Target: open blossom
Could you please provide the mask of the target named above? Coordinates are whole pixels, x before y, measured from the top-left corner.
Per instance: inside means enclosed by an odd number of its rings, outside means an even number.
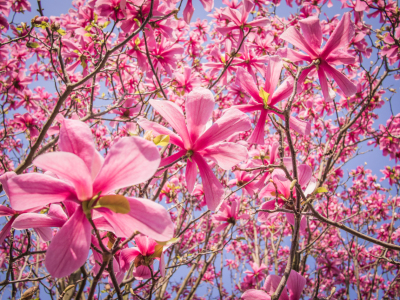
[[[232,107],[240,110],[244,112],[249,112],[260,111],[260,115],[254,130],[248,141],[249,143],[264,144],[265,129],[264,129],[268,114],[273,113],[284,119],[283,115],[275,111],[280,111],[275,105],[279,102],[289,97],[293,90],[293,79],[290,77],[287,79],[276,89],[278,84],[281,71],[283,64],[281,59],[277,56],[271,56],[265,74],[265,82],[264,87],[258,89],[252,75],[239,66],[236,79],[236,84],[240,86],[245,92],[249,94],[252,98],[248,104],[237,105]],[[301,134],[309,134],[311,128],[311,124],[294,117],[290,117],[290,126],[295,130]]]
[[[268,275],[263,286],[262,290],[254,290],[256,289],[247,290],[241,297],[241,299],[248,300],[271,300],[271,297],[274,293],[280,283],[281,277],[276,275]],[[294,270],[291,270],[286,286],[283,291],[279,299],[282,300],[299,300],[306,283],[306,279]],[[287,295],[289,290],[289,296]]]
[[[69,219],[62,227],[53,239],[48,249],[45,263],[48,270],[52,276],[61,277],[68,275],[84,264],[87,258],[90,246],[91,228],[90,219],[102,216],[111,227],[116,235],[120,237],[128,237],[136,230],[160,240],[170,240],[173,235],[173,224],[166,210],[160,205],[145,199],[112,195],[114,190],[137,184],[149,179],[155,172],[159,165],[160,157],[156,146],[147,140],[137,137],[122,138],[111,147],[105,160],[96,150],[93,143],[91,131],[87,125],[77,120],[63,120],[60,136],[60,148],[64,152],[53,152],[40,155],[34,160],[33,165],[53,173],[54,176],[36,173],[25,174],[13,177],[7,181],[9,198],[13,207],[19,210],[45,206],[51,203],[64,202],[74,210]],[[71,241],[65,244],[65,240]]]
[[[129,268],[130,264],[134,262],[135,269],[133,271],[133,275],[136,279],[141,280],[150,278],[153,270],[153,264],[154,260],[159,260],[160,272],[161,276],[165,276],[165,267],[164,256],[163,252],[172,244],[165,246],[146,236],[136,236],[135,239],[136,247],[131,248],[122,250],[120,255],[121,267],[127,266]]]
[[[280,37],[282,39],[294,45],[306,53],[307,55],[289,48],[284,49],[281,54],[293,62],[304,61],[310,63],[314,60],[317,65],[303,71],[298,82],[303,82],[310,72],[316,70],[317,72],[324,98],[328,101],[332,100],[333,96],[328,85],[327,77],[334,79],[337,84],[345,95],[349,97],[356,93],[356,86],[344,75],[333,67],[336,65],[343,64],[354,64],[355,58],[347,53],[344,48],[348,46],[353,38],[355,32],[354,25],[351,21],[351,16],[349,12],[344,14],[342,18],[329,38],[324,47],[320,49],[322,42],[322,31],[319,19],[315,17],[311,17],[298,21],[303,34],[293,27],[289,27]]]
[[[291,197],[291,181],[284,176],[284,173],[279,170],[275,170],[271,175],[272,178],[268,184],[260,191],[259,196],[262,197],[270,197],[274,199],[263,203],[259,208],[263,210],[274,210],[278,207],[284,207],[288,205],[291,210],[290,204],[287,202]],[[316,184],[315,179],[312,179],[312,170],[310,166],[303,164],[298,167],[298,182],[301,187],[305,189],[305,195],[309,195],[314,191]],[[259,222],[266,222],[270,218],[274,217],[280,213],[276,212],[271,213],[267,212],[259,212],[258,216]],[[300,222],[300,230],[304,235],[306,232],[306,220],[303,216]],[[293,213],[286,213],[287,220],[291,225],[295,226],[295,219]],[[295,196],[296,192],[292,194]]]
[[[193,191],[196,180],[197,171],[196,166],[198,166],[202,180],[206,202],[209,209],[215,210],[221,202],[224,192],[222,185],[206,162],[204,158],[208,158],[215,162],[222,168],[227,170],[247,158],[247,151],[245,147],[237,144],[223,141],[236,133],[250,129],[250,125],[248,117],[243,113],[234,109],[229,110],[210,127],[206,130],[206,125],[211,116],[214,109],[215,101],[213,95],[209,90],[202,88],[196,88],[187,96],[186,105],[186,124],[182,110],[175,104],[168,101],[150,100],[150,103],[157,112],[161,114],[166,121],[176,130],[179,136],[170,130],[156,123],[142,119],[139,123],[145,130],[151,130],[155,133],[160,134],[169,135],[171,143],[178,146],[180,149],[177,153],[163,160],[160,166],[168,165],[184,156],[187,156],[186,177],[187,188],[189,192]]]
[[[212,218],[214,223],[219,225],[215,228],[215,232],[220,232],[231,224],[235,225],[236,221],[240,219],[249,219],[249,215],[244,213],[240,214],[240,202],[235,200],[232,200],[230,205],[225,202],[222,204],[217,214],[213,215]]]

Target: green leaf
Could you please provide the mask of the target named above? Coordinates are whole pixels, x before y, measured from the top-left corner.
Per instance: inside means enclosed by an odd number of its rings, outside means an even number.
[[[167,241],[162,242],[158,241],[156,241],[158,245],[164,246],[166,245],[170,245],[175,243],[179,241],[181,239],[177,238],[173,238]]]
[[[159,135],[155,137],[153,141],[155,145],[160,146],[162,146],[163,147],[168,145],[170,141],[170,136],[168,135]]]
[[[269,103],[269,98],[270,94],[265,91],[264,90],[261,86],[261,88],[259,92],[259,96],[263,99],[264,107],[267,108]]]
[[[101,197],[94,208],[101,208],[101,207],[110,209],[111,210],[116,213],[126,214],[130,212],[130,206],[128,201],[124,196],[120,195],[106,195],[108,196]]]
[[[160,258],[163,252],[163,246],[158,244],[158,245],[155,246],[155,252],[149,257],[153,258],[157,258],[156,257]]]
[[[39,46],[39,44],[35,42],[27,42],[26,45],[28,48],[38,48]]]
[[[57,30],[58,33],[63,36],[66,34],[66,31],[60,28],[60,29]]]
[[[327,188],[325,187],[320,187],[316,189],[315,191],[316,195],[318,193],[323,193],[328,192]]]

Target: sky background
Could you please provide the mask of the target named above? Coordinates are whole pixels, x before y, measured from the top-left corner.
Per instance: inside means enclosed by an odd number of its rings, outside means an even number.
[[[378,149],[364,143],[361,146],[361,151],[365,151],[370,150],[367,153],[357,157],[345,165],[343,169],[348,172],[354,169],[361,164],[367,164],[366,168],[370,168],[380,179],[382,175],[380,171],[387,165],[394,166],[395,162],[387,157],[382,156],[382,152]],[[72,6],[70,0],[41,0],[45,16],[59,16],[68,12]],[[376,128],[381,124],[386,124],[386,120],[392,115],[388,101],[383,107],[375,111],[379,116],[379,120],[376,121],[373,127]],[[32,11],[24,14],[17,14],[14,20],[15,23],[25,22],[29,22],[34,16],[38,15],[37,8],[37,3],[31,0]],[[197,18],[211,20],[207,12],[205,12],[199,0],[193,0],[195,11],[191,22],[196,21]],[[333,7],[329,8],[325,6],[323,10],[329,18],[337,14],[342,15],[347,9],[341,9],[341,5],[340,1],[333,1]],[[287,7],[285,1],[283,0],[280,6],[278,6],[276,12],[279,17],[288,17],[291,13],[295,13],[298,8],[293,8]],[[44,86],[48,92],[55,94],[54,83],[51,81],[45,81],[41,79],[28,86],[32,89],[37,86]],[[400,104],[398,94],[392,98],[392,107],[394,114],[400,113]],[[185,268],[181,268],[173,279],[179,282],[181,276],[185,276],[186,272]],[[230,277],[228,272],[224,272],[223,281],[230,291]],[[364,16],[367,22],[373,25],[374,28],[379,28],[378,19],[368,19]],[[394,81],[392,78],[385,81],[385,86],[391,85],[395,87],[399,85],[399,81]],[[209,286],[202,284],[199,290],[199,295],[206,293]],[[216,0],[214,7],[224,7],[221,0]],[[285,239],[285,244],[289,244],[290,237]],[[218,258],[215,264],[217,266],[221,265]],[[388,187],[387,182],[383,182],[382,185]],[[371,58],[365,61],[373,60],[374,56],[372,54]],[[213,294],[216,295],[219,293],[215,290]],[[228,255],[223,258],[233,258]],[[181,10],[187,2],[185,0]],[[321,19],[326,18],[322,14]],[[309,261],[312,265],[312,257]],[[36,59],[31,58],[32,62]],[[42,296],[46,295],[42,292]]]

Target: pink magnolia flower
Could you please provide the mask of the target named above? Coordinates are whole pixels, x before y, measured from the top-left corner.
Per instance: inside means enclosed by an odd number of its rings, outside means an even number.
[[[269,183],[259,192],[259,197],[273,197],[274,199],[261,204],[260,209],[269,210],[275,210],[277,206],[284,206],[291,195],[290,184],[291,186],[291,181],[284,177],[284,173],[279,170],[275,170],[271,176],[273,181]],[[305,164],[298,166],[298,175],[299,183],[302,188],[306,188],[304,193],[307,195],[311,194],[314,190],[317,182],[312,177],[312,171],[311,167]],[[277,216],[279,212],[270,213],[266,212],[259,212],[258,218],[260,222],[266,222],[270,218]],[[302,217],[300,224],[300,231],[305,234],[307,225],[305,217]],[[287,220],[291,225],[295,226],[295,219],[293,213],[286,213]],[[296,193],[293,193],[294,198]]]
[[[181,72],[174,72],[176,85],[175,86],[176,90],[182,94],[183,95],[190,92],[195,88],[200,86],[200,79],[191,72],[191,68],[187,67],[185,67],[183,75]]]
[[[118,237],[128,237],[136,230],[163,241],[171,239],[173,235],[174,227],[168,212],[160,205],[146,199],[111,195],[114,190],[134,185],[147,180],[155,173],[159,164],[160,156],[156,146],[151,142],[139,137],[122,138],[111,147],[105,160],[95,149],[90,128],[84,123],[77,120],[64,120],[61,127],[59,146],[62,152],[47,153],[39,156],[34,160],[33,165],[51,172],[56,176],[51,176],[37,173],[25,174],[14,177],[7,181],[9,198],[13,207],[18,210],[42,207],[50,203],[63,202],[67,205],[73,206],[75,210],[53,239],[48,249],[45,264],[50,274],[55,277],[65,277],[84,264],[88,255],[90,246],[91,228],[88,218],[104,217]]]
[[[271,297],[277,288],[280,282],[281,277],[276,275],[268,275],[265,282],[262,290],[254,290],[256,289],[247,290],[241,297],[241,299],[248,300],[271,300]],[[285,287],[279,299],[282,300],[299,300],[301,296],[303,290],[306,283],[306,279],[298,273],[296,271],[292,270],[287,281],[287,287]],[[287,292],[289,291],[289,297]]]
[[[289,27],[280,37],[282,39],[292,44],[308,54],[306,55],[288,48],[281,52],[282,55],[294,62],[301,61],[306,61],[310,63],[317,60],[317,65],[302,72],[299,82],[303,82],[307,75],[313,70],[317,71],[322,91],[324,98],[328,101],[332,100],[326,76],[333,78],[344,94],[349,97],[356,93],[356,86],[344,75],[332,66],[342,64],[354,64],[355,58],[342,49],[349,45],[355,33],[354,25],[351,21],[351,16],[349,12],[344,14],[341,20],[337,25],[324,47],[320,49],[322,42],[322,32],[321,25],[318,18],[314,17],[310,17],[299,21],[303,34],[293,27]]]
[[[151,278],[151,274],[153,270],[153,263],[155,259],[159,260],[159,267],[161,276],[164,277],[165,275],[165,265],[163,252],[168,248],[168,246],[164,246],[158,243],[154,240],[146,236],[135,236],[135,242],[137,246],[132,248],[122,250],[120,256],[121,268],[126,268],[125,266],[129,267],[133,261],[135,268],[133,272],[135,279],[141,280]]]
[[[252,269],[250,272],[250,270],[246,270],[244,273],[248,274],[245,276],[248,277],[249,281],[251,281],[251,285],[255,285],[259,282],[263,280],[266,276],[265,272],[263,272],[269,268],[263,263],[260,264],[262,265],[258,265],[258,264],[253,262],[249,262],[250,265]]]
[[[221,17],[228,20],[232,22],[225,27],[218,27],[215,29],[223,35],[226,35],[234,30],[239,30],[239,43],[243,38],[243,31],[245,28],[260,27],[266,26],[270,21],[266,18],[261,18],[248,22],[248,17],[254,6],[254,3],[249,0],[242,0],[243,5],[238,9],[233,9],[229,7],[226,8],[221,15]]]
[[[215,232],[219,232],[226,228],[229,224],[235,224],[237,220],[242,219],[249,219],[249,215],[242,213],[244,214],[239,214],[240,206],[240,202],[239,204],[237,200],[232,200],[230,205],[225,202],[221,205],[221,207],[218,212],[218,213],[212,216],[212,219],[214,223],[219,224],[217,228],[216,227]]]
[[[214,109],[215,103],[214,97],[210,91],[204,88],[196,88],[187,96],[186,103],[186,125],[183,113],[179,106],[169,101],[150,100],[150,103],[157,112],[161,114],[166,121],[175,129],[180,136],[159,124],[142,119],[138,123],[146,130],[151,130],[155,133],[169,135],[171,143],[178,146],[181,150],[177,153],[163,160],[160,166],[169,164],[184,156],[188,157],[186,169],[186,178],[187,188],[189,192],[193,191],[196,180],[196,176],[197,172],[196,165],[198,166],[202,180],[204,192],[208,208],[214,211],[221,202],[224,192],[223,187],[207,163],[204,158],[210,159],[219,165],[223,169],[227,170],[247,158],[247,149],[243,146],[238,144],[227,142],[221,142],[238,132],[250,129],[250,125],[249,118],[243,113],[234,109],[229,110],[210,127],[206,130],[206,125],[211,116]]]
[[[291,95],[293,88],[293,78],[289,77],[275,90],[278,83],[283,64],[281,59],[277,56],[270,56],[269,63],[265,75],[266,80],[265,81],[264,87],[259,90],[256,85],[252,75],[245,71],[243,68],[239,67],[237,72],[236,83],[252,97],[251,101],[247,104],[245,104],[231,107],[236,108],[244,112],[250,112],[259,111],[261,112],[254,130],[249,138],[248,142],[258,144],[264,144],[264,138],[265,132],[264,128],[268,113],[274,113],[284,119],[283,115],[275,112],[280,110],[274,105]],[[295,117],[290,117],[290,126],[299,133],[305,135],[309,134],[312,125]]]
[[[24,115],[16,114],[14,116],[14,120],[19,126],[23,131],[29,130],[30,137],[33,138],[38,136],[39,135],[39,131],[36,127],[38,124],[37,120],[30,115],[29,113],[25,113]]]

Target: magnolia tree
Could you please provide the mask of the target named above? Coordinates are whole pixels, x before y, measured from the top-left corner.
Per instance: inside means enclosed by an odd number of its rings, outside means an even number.
[[[400,13],[396,1],[389,0],[344,0],[334,4],[330,1],[276,0],[223,0],[223,7],[215,9],[213,0],[201,0],[203,17],[209,12],[210,21],[192,18],[194,11],[192,0],[75,0],[62,16],[48,16],[42,0],[0,0],[0,7],[0,120],[1,228],[0,237],[1,296],[13,299],[258,299],[268,300],[332,299],[400,299],[400,230],[399,226],[400,186],[400,114],[396,114],[395,92],[400,78]],[[371,148],[381,167],[376,170],[367,169],[359,157]],[[341,6],[340,13],[331,18],[324,14],[332,5]],[[276,12],[286,5],[292,13],[280,17]],[[391,111],[378,117],[383,109]]]

